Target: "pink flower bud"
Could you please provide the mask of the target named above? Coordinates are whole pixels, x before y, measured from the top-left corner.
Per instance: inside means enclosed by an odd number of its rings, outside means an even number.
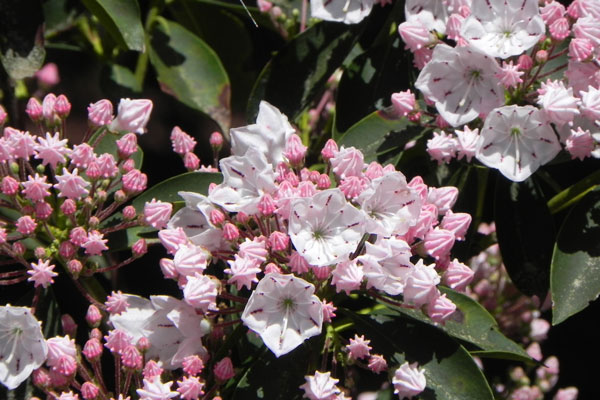
[[[522,54],[518,59],[518,65],[519,69],[525,71],[530,70],[533,66],[533,61],[531,57],[527,54]]]
[[[415,105],[416,101],[414,94],[409,90],[407,90],[391,94],[391,100],[392,104],[397,115],[401,117],[405,117],[414,110]]]
[[[431,157],[432,159],[437,161],[440,166],[443,163],[449,163],[456,155],[458,148],[458,141],[452,136],[443,131],[438,132],[434,132],[432,138],[427,141],[427,152]]]
[[[121,360],[123,365],[127,368],[135,370],[142,368],[143,359],[141,354],[135,345],[127,345],[121,352]]]
[[[554,40],[561,41],[568,37],[570,33],[570,28],[569,23],[567,19],[563,17],[556,20],[549,26],[550,35]]]
[[[566,387],[568,388],[563,388],[558,390],[558,391],[553,399],[554,400],[576,400],[578,397],[578,389],[575,387]]]
[[[426,25],[416,20],[410,20],[401,23],[398,27],[398,32],[405,44],[407,49],[409,49],[414,52],[427,47],[430,43],[434,42],[435,38],[429,30]]]
[[[42,114],[44,119],[49,123],[54,123],[55,108],[56,100],[56,96],[52,93],[48,93],[44,98],[42,102]]]
[[[337,154],[338,150],[338,146],[336,142],[332,139],[329,139],[326,143],[324,147],[321,152],[323,159],[327,162],[331,159]]]
[[[332,319],[336,316],[335,312],[337,309],[333,304],[332,302],[327,302],[326,300],[322,300],[323,321],[328,323],[332,321]]]
[[[32,372],[33,384],[39,387],[44,388],[48,387],[51,383],[51,379],[47,370],[43,368],[39,368],[35,370]]]
[[[105,341],[105,345],[114,355],[119,354],[128,346],[132,344],[132,337],[124,331],[117,329],[111,331],[104,337]]]
[[[81,394],[84,400],[92,400],[96,399],[99,393],[99,389],[94,383],[90,382],[85,382],[81,387]]]
[[[129,304],[125,295],[120,291],[116,291],[118,292],[113,291],[107,298],[105,302],[106,309],[110,314],[116,315],[121,313],[127,311]]]
[[[276,273],[282,273],[281,270],[277,264],[273,263],[269,263],[264,267],[265,274]]]
[[[35,230],[37,226],[37,224],[34,219],[27,215],[26,216],[20,217],[16,222],[16,228],[18,232],[24,235],[31,235]]]
[[[36,98],[32,97],[28,100],[28,102],[25,110],[29,117],[34,123],[40,121],[42,117],[43,113],[42,105],[40,103]]]
[[[308,263],[297,251],[293,251],[291,255],[288,263],[294,273],[298,275],[308,272],[311,266]]]
[[[548,57],[548,52],[545,50],[538,50],[535,55],[535,58],[538,63],[543,63],[547,61]]]
[[[2,180],[1,187],[3,195],[4,194],[10,196],[12,196],[18,193],[19,189],[19,182],[15,179],[9,176],[5,176]]]
[[[71,230],[69,236],[70,242],[77,246],[80,246],[87,241],[87,234],[86,230],[82,227],[76,227]]]
[[[378,374],[386,370],[387,370],[387,363],[385,359],[382,355],[380,355],[374,354],[376,355],[371,355],[369,359],[368,366],[371,371],[377,374]]]
[[[368,185],[368,181],[360,177],[356,176],[349,176],[341,181],[339,186],[340,190],[344,193],[345,197],[350,200],[354,199],[360,195],[366,187]]]
[[[283,155],[287,158],[290,164],[295,167],[299,167],[303,164],[305,155],[306,155],[307,147],[302,144],[302,140],[298,135],[292,134],[288,139]]]
[[[46,257],[46,253],[45,248],[41,247],[36,247],[34,251],[34,256],[39,259],[42,259]]]
[[[194,171],[200,168],[200,160],[197,155],[191,152],[186,152],[183,158],[184,163],[184,167],[189,171]]]
[[[136,169],[133,169],[125,174],[122,178],[123,188],[126,193],[134,194],[141,192],[145,190],[147,186],[147,175]]]
[[[217,131],[215,131],[210,135],[209,142],[214,151],[218,151],[220,150],[223,144],[224,139],[221,133]]]
[[[141,134],[145,133],[146,128],[153,106],[152,101],[147,99],[121,99],[118,108],[118,113],[116,119],[111,123],[111,130],[131,132]]]
[[[261,198],[259,202],[257,207],[260,213],[264,216],[269,216],[273,215],[276,209],[276,205],[271,195],[267,193],[265,193]]]
[[[582,62],[588,59],[592,55],[594,50],[594,46],[592,42],[588,39],[584,38],[575,38],[570,41],[569,46],[569,57],[577,61]]]
[[[66,377],[70,377],[75,373],[77,369],[77,365],[76,361],[72,356],[68,355],[64,355],[59,358],[57,362],[52,368],[52,370],[57,372]]]
[[[40,201],[35,203],[35,213],[38,218],[42,220],[45,220],[51,216],[53,212],[52,206],[48,203],[44,201]]]
[[[196,355],[192,355],[184,358],[182,363],[183,367],[183,371],[187,374],[193,376],[197,375],[202,372],[204,368],[204,364],[201,358]]]
[[[88,219],[88,226],[93,229],[95,229],[100,223],[100,219],[99,221],[98,217],[93,216]]]
[[[71,259],[67,264],[67,268],[71,274],[75,277],[78,277],[83,268],[82,264],[79,260],[75,259]]]
[[[150,349],[151,345],[151,344],[148,338],[144,336],[140,337],[142,338],[139,338],[136,344],[137,349],[141,352],[146,352]]]
[[[100,311],[96,306],[92,304],[92,305],[89,306],[85,317],[86,321],[90,327],[94,328],[98,327],[102,319],[102,315]]]
[[[558,19],[563,17],[566,11],[564,6],[557,1],[547,2],[543,7],[540,7],[540,13],[543,20],[548,26]]]
[[[110,124],[113,120],[113,106],[111,102],[107,99],[103,99],[89,105],[87,109],[88,113],[88,118],[91,124],[95,126],[102,126]]]
[[[241,211],[237,213],[236,217],[236,221],[242,224],[246,224],[250,220],[250,216],[249,216],[245,213],[242,211]]]
[[[75,201],[71,199],[66,199],[60,207],[61,212],[65,215],[71,215],[75,213],[77,209]]]
[[[441,223],[440,228],[448,230],[453,232],[457,240],[464,240],[466,232],[467,232],[470,225],[472,219],[470,214],[464,213],[454,213],[450,210],[448,210],[443,218]]]
[[[444,324],[445,322],[451,315],[456,309],[456,305],[449,299],[448,299],[445,294],[439,296],[433,301],[429,303],[427,308],[427,312],[429,316],[434,322]]]
[[[189,152],[193,152],[194,148],[196,145],[196,140],[182,130],[176,125],[172,130],[170,138],[172,145],[173,151],[178,154],[183,155]]]
[[[449,263],[447,269],[444,273],[443,278],[444,283],[454,290],[460,291],[464,291],[467,285],[472,281],[474,274],[473,270],[456,259]]]
[[[76,251],[76,249],[74,245],[69,241],[65,241],[60,244],[59,249],[59,254],[65,259],[71,259],[74,255]]]
[[[234,377],[235,374],[231,360],[229,357],[226,357],[216,363],[213,370],[216,378],[221,381],[226,381]]]
[[[365,340],[364,335],[358,336],[358,334],[355,334],[355,337],[349,339],[349,344],[345,347],[349,354],[350,358],[355,360],[369,357],[370,355],[371,346],[368,346],[371,340]]]
[[[406,280],[406,285],[403,292],[404,300],[410,304],[413,304],[420,307],[435,299],[438,295],[437,285],[441,280],[432,265],[427,266],[422,263],[422,260],[420,260],[411,270]]]
[[[149,379],[150,380],[154,378],[154,377],[158,377],[162,374],[163,370],[154,360],[149,360],[146,364],[143,371],[143,375],[145,379]]]
[[[455,240],[455,236],[453,232],[445,229],[436,228],[431,230],[425,235],[424,242],[424,247],[428,254],[438,260],[447,256],[454,244]]]
[[[92,363],[99,360],[103,350],[103,348],[100,342],[97,338],[90,338],[85,344],[82,352],[88,361]]]
[[[58,116],[63,119],[65,119],[69,114],[71,110],[71,104],[65,95],[62,94],[57,97],[55,105],[55,111]]]
[[[125,160],[125,161],[121,166],[123,173],[126,173],[132,171],[134,168],[135,170],[136,165],[134,160],[130,158],[130,159]]]
[[[311,266],[311,269],[316,278],[321,281],[325,281],[326,280],[330,277],[331,273],[331,268],[327,267]]]
[[[411,398],[422,392],[425,388],[426,384],[425,376],[423,371],[417,368],[416,363],[412,364],[405,362],[395,372],[392,381],[395,390],[394,393],[398,395],[400,399],[407,397]]]
[[[283,251],[287,249],[290,240],[288,235],[282,232],[276,231],[269,236],[268,241],[269,245],[273,251]]]
[[[164,229],[159,231],[158,235],[160,240],[162,244],[167,250],[171,254],[175,254],[180,246],[187,243],[188,239],[185,233],[182,228],[178,228],[174,229]]]
[[[151,226],[156,229],[161,229],[165,227],[170,218],[172,211],[173,207],[171,203],[159,201],[152,199],[152,201],[145,203],[144,210],[144,218],[147,224]]]
[[[137,151],[137,136],[133,133],[128,133],[116,141],[118,152],[119,157],[122,159],[127,159]]]
[[[572,159],[579,158],[581,161],[585,158],[590,156],[595,147],[595,141],[588,130],[583,131],[581,127],[577,127],[577,130],[571,129],[571,134],[566,140],[565,146],[567,150],[571,155]]]
[[[328,175],[324,174],[320,174],[318,179],[317,184],[318,189],[324,190],[329,188],[330,186],[331,188],[331,181]]]
[[[71,337],[76,337],[77,325],[73,319],[69,314],[63,314],[61,317],[61,324],[63,332],[67,335]]]
[[[234,225],[230,223],[226,223],[224,226],[223,231],[223,236],[226,240],[230,241],[234,241],[238,239],[240,235],[238,228]]]
[[[433,204],[437,207],[439,215],[444,215],[447,211],[453,207],[458,197],[458,189],[455,187],[448,186],[436,188],[434,187],[429,188],[427,199],[427,203]]]
[[[54,63],[46,63],[40,70],[36,71],[35,76],[37,79],[39,84],[48,87],[53,86],[59,83],[60,79],[58,70],[58,66]]]
[[[134,257],[140,257],[146,254],[148,250],[147,244],[145,240],[141,238],[134,243],[132,247],[132,253]]]
[[[211,210],[209,218],[212,225],[213,225],[217,227],[223,226],[222,225],[225,220],[225,215],[221,211],[217,209],[212,209],[214,210]]]
[[[179,274],[176,268],[172,259],[164,258],[162,258],[159,262],[160,267],[164,277],[167,279],[176,279],[179,275]]]

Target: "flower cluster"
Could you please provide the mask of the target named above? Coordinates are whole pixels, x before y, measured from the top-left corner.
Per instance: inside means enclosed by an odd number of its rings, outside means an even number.
[[[406,21],[400,24],[399,32],[408,49],[414,54],[415,65],[421,70],[415,84],[427,104],[434,107],[438,114],[435,120],[440,130],[427,143],[427,150],[431,157],[441,163],[465,156],[468,162],[473,156],[484,165],[498,170],[511,181],[523,181],[565,149],[573,158],[598,157],[600,136],[598,105],[598,26],[600,22],[596,8],[583,1],[575,1],[567,8],[557,1],[550,1],[540,8],[535,0],[502,2],[409,2],[405,4]],[[429,111],[421,110],[407,91],[401,104],[391,98],[399,116],[409,115],[413,121],[419,121]],[[566,68],[563,77],[556,74]]]

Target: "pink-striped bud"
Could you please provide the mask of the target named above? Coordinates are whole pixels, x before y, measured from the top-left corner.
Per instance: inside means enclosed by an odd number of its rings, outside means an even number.
[[[49,123],[54,123],[55,108],[56,100],[56,96],[52,93],[48,93],[44,98],[42,102],[42,114],[44,119]]]
[[[136,169],[133,169],[125,174],[122,178],[123,188],[126,193],[132,194],[141,192],[145,190],[147,186],[147,175]]]
[[[217,131],[215,131],[210,135],[209,142],[214,151],[219,151],[222,147],[224,141],[223,137],[221,133]]]
[[[331,268],[327,267],[311,266],[311,269],[316,278],[321,281],[325,281],[326,280],[330,277],[331,273]]]
[[[149,202],[146,202],[144,206],[144,219],[146,223],[156,229],[161,229],[165,227],[170,218],[172,211],[173,207],[171,203],[159,201],[153,199]]]
[[[111,102],[107,99],[103,99],[89,105],[87,109],[88,113],[88,118],[90,123],[95,126],[102,126],[107,125],[111,123],[113,119],[113,106]]]
[[[137,341],[136,346],[140,352],[146,352],[150,349],[151,345],[151,344],[148,338],[144,336],[143,336]]]
[[[92,363],[99,360],[103,350],[102,344],[100,343],[99,339],[95,338],[90,338],[85,344],[82,352],[88,361]]]
[[[443,276],[443,281],[446,285],[455,290],[460,291],[464,291],[467,285],[472,281],[474,274],[473,270],[464,264],[459,262],[456,258],[448,264],[448,267]]]
[[[199,157],[195,154],[191,152],[186,152],[183,158],[184,163],[184,167],[189,171],[194,171],[200,168],[200,161]]]
[[[225,357],[217,363],[215,364],[213,372],[214,372],[216,378],[221,381],[226,381],[230,379],[235,376],[235,374],[231,360],[229,357]]]
[[[137,214],[136,209],[132,206],[125,206],[123,210],[123,216],[126,220],[130,221],[134,220],[137,216]]]
[[[19,218],[16,222],[16,228],[18,232],[22,234],[27,236],[32,234],[35,230],[37,226],[37,224],[34,219],[27,215],[24,216]]]
[[[38,259],[42,259],[46,258],[47,254],[46,253],[46,249],[43,247],[36,247],[34,251],[34,256]]]
[[[44,368],[39,368],[35,370],[34,370],[32,374],[33,381],[34,385],[39,387],[44,388],[48,387],[51,383],[51,379],[49,374],[47,370]]]
[[[123,164],[121,166],[121,170],[125,173],[132,171],[134,168],[135,170],[136,165],[134,160],[130,158],[130,159],[125,160]]]
[[[63,332],[67,335],[71,337],[76,337],[77,325],[73,319],[69,314],[63,314],[61,317],[61,324]]]
[[[331,159],[335,157],[339,150],[337,144],[333,139],[329,139],[326,143],[324,147],[321,152],[323,159],[327,162]]]
[[[265,274],[276,273],[282,273],[282,272],[278,265],[274,263],[268,263],[265,267],[264,272],[265,270]]]
[[[329,188],[331,185],[331,181],[328,175],[324,174],[320,174],[318,179],[317,184],[318,189],[324,190]]]
[[[533,66],[533,61],[531,57],[527,54],[522,54],[518,59],[518,65],[519,69],[525,71],[530,70]]]
[[[99,393],[99,389],[94,383],[90,382],[85,382],[81,387],[81,394],[84,400],[95,400],[97,397]]]
[[[45,220],[51,216],[53,212],[52,206],[48,203],[44,201],[40,201],[35,203],[35,213],[36,217],[42,220]]]
[[[42,105],[40,103],[36,98],[32,97],[28,100],[28,102],[25,110],[29,117],[34,123],[40,121],[42,117],[43,113]]]
[[[545,50],[538,50],[535,55],[535,58],[538,63],[543,63],[547,61],[548,57],[548,52]]]
[[[163,276],[167,279],[176,279],[179,275],[179,274],[176,268],[172,259],[164,258],[163,258],[159,261],[159,265],[163,274]]]
[[[402,117],[406,116],[413,111],[416,103],[415,95],[409,90],[391,94],[391,101],[395,112],[398,116]]]
[[[377,374],[378,374],[386,370],[387,370],[387,363],[385,359],[382,355],[375,354],[370,356],[368,364],[369,369],[373,372]]]
[[[127,345],[121,352],[121,362],[125,367],[133,370],[137,370],[142,368],[143,359],[141,354],[135,345]]]
[[[71,199],[66,199],[60,207],[61,212],[65,215],[71,215],[75,213],[77,209],[77,207],[75,201]]]
[[[15,179],[9,176],[5,176],[2,180],[1,187],[2,193],[9,196],[12,196],[18,193],[19,189],[19,182]]]
[[[193,376],[198,375],[204,368],[204,364],[201,358],[196,355],[192,355],[184,358],[182,363],[183,367],[183,371],[187,374]]]
[[[472,219],[470,214],[464,213],[454,213],[450,210],[448,210],[445,215],[439,227],[453,232],[457,240],[464,240]]]
[[[57,97],[55,105],[55,109],[54,107],[56,113],[60,118],[65,119],[69,114],[71,110],[71,104],[68,99],[65,95],[62,94]]]
[[[137,151],[137,136],[133,133],[128,133],[116,141],[118,152],[119,157],[122,159],[127,159]]]
[[[230,241],[234,241],[238,239],[240,235],[239,231],[237,227],[231,223],[226,223],[223,229],[223,236],[226,240]]]
[[[143,375],[144,379],[152,380],[153,378],[158,377],[162,374],[163,370],[154,360],[149,360],[146,364],[143,370]]]
[[[86,321],[91,328],[96,328],[99,326],[102,319],[102,315],[100,311],[96,306],[92,304],[92,305],[89,306],[85,317]]]
[[[132,253],[135,258],[140,257],[146,254],[148,250],[147,244],[145,240],[141,238],[134,243],[132,247]]]
[[[71,242],[72,243],[76,246],[80,246],[87,241],[87,234],[86,230],[82,227],[75,227],[70,231],[69,238]]]
[[[211,224],[217,227],[221,226],[225,220],[225,215],[221,211],[217,209],[213,209],[210,213],[209,217]]]
[[[172,130],[170,138],[172,145],[173,151],[180,155],[183,155],[189,152],[193,152],[194,148],[196,145],[196,140],[189,135],[185,132],[179,127],[175,126]]]
[[[295,167],[299,167],[303,164],[305,155],[306,155],[307,147],[303,145],[301,138],[297,134],[292,134],[288,139],[283,155],[287,158],[290,164]]]
[[[86,169],[86,174],[88,178],[92,181],[95,181],[102,177],[102,171],[97,161],[95,160],[94,160],[90,162],[89,163]]]
[[[247,214],[242,211],[241,211],[236,214],[236,221],[242,224],[247,224],[250,218]]]
[[[268,241],[269,245],[273,251],[283,251],[288,248],[289,240],[289,236],[283,232],[275,231],[269,237]]]
[[[456,305],[449,299],[448,299],[445,294],[439,296],[433,301],[429,303],[427,308],[427,312],[430,318],[435,322],[443,324],[451,315],[456,309]]]
[[[71,259],[67,264],[67,268],[72,275],[77,278],[82,270],[83,269],[83,265],[80,261],[76,259]]]
[[[309,271],[311,266],[297,251],[293,251],[291,255],[288,263],[294,273],[298,275],[305,273]]]
[[[257,207],[260,213],[264,216],[269,216],[273,215],[276,209],[276,205],[271,195],[267,193],[265,193],[260,200]]]
[[[428,254],[438,260],[448,255],[455,241],[455,237],[454,233],[448,230],[436,228],[431,230],[425,235],[424,242],[424,247]]]
[[[67,260],[72,258],[75,254],[76,250],[75,246],[69,241],[62,241],[59,247],[59,252],[60,256]]]

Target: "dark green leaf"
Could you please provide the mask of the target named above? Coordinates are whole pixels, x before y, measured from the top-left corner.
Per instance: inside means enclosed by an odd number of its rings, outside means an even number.
[[[253,122],[258,111],[260,101],[265,100],[277,107],[292,120],[299,116],[309,104],[324,88],[327,81],[335,70],[340,66],[352,48],[364,23],[349,26],[342,23],[321,22],[308,29],[293,39],[282,50],[278,52],[264,68],[254,86],[248,105],[248,120]]]
[[[485,354],[491,357],[512,359],[519,361],[532,361],[524,349],[501,333],[495,320],[479,303],[467,296],[447,288],[440,287],[442,293],[446,294],[449,299],[456,304],[457,309],[445,325],[437,325],[420,310],[415,310],[397,307],[386,303],[386,307],[430,325],[435,326],[439,329],[456,338],[472,344],[482,349],[481,355]]]
[[[161,182],[144,192],[133,201],[132,205],[139,211],[143,210],[144,203],[153,199],[169,202],[181,201],[181,197],[177,193],[181,191],[188,191],[206,194],[208,193],[208,188],[211,183],[220,183],[222,180],[222,175],[218,173],[190,172],[178,175]]]
[[[418,396],[422,399],[453,400],[476,400],[493,399],[493,394],[482,373],[466,350],[447,335],[441,331],[428,325],[415,320],[397,317],[390,321],[380,323],[376,321],[377,315],[359,315],[345,309],[339,310],[353,321],[358,331],[365,334],[371,341],[372,346],[382,352],[388,357],[390,352],[395,352],[394,363],[389,362],[391,370],[405,361],[415,362],[426,371],[427,389]]]
[[[43,3],[43,9],[45,24],[45,34],[46,38],[53,35],[70,28],[74,24],[78,10],[69,3],[69,0],[48,0]]]
[[[417,138],[423,134],[423,129],[412,124],[405,118],[397,118],[392,114],[390,109],[386,110],[376,111],[359,121],[342,134],[338,134],[338,144],[348,147],[352,146],[362,151],[365,158],[365,162],[378,161],[382,162],[393,160],[393,164],[400,157],[406,143]]]
[[[494,208],[497,238],[504,264],[511,279],[517,288],[526,295],[536,295],[543,300],[549,290],[549,281],[550,265],[555,234],[553,220],[546,204],[546,200],[532,177],[521,183],[511,182],[502,177],[498,177],[497,181]]]
[[[588,303],[596,299],[600,293],[600,190],[596,189],[585,196],[571,211],[565,220],[558,235],[554,250],[551,273],[551,289],[553,304],[553,324],[557,324],[587,307]]]
[[[126,67],[116,64],[110,64],[103,67],[101,78],[103,82],[103,90],[118,98],[134,97],[135,93],[140,93],[142,89],[140,83],[136,78],[133,72]]]
[[[45,50],[43,44],[43,29],[44,19],[42,11],[41,2],[37,0],[2,0],[0,4],[0,60],[8,75],[13,79],[17,80],[33,76],[42,65],[45,58]]]
[[[113,38],[118,43],[125,48],[130,50],[145,51],[145,42],[144,31],[141,20],[140,9],[137,0],[129,0],[125,1],[119,0],[82,0],[87,9],[97,17]]]
[[[177,23],[159,17],[151,30],[151,36],[149,53],[151,61],[157,72],[159,82],[163,91],[173,96],[191,108],[198,110],[208,115],[219,124],[223,132],[228,132],[230,125],[231,114],[230,107],[230,86],[227,74],[216,53],[200,38]]]

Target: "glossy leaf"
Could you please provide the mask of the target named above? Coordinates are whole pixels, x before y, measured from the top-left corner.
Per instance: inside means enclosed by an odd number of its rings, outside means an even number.
[[[504,264],[511,279],[517,288],[526,295],[537,295],[540,299],[544,299],[549,288],[550,265],[555,234],[553,220],[540,189],[532,178],[528,179],[521,183],[511,182],[500,176],[497,181],[494,208],[497,238]]]
[[[231,115],[230,106],[230,85],[228,76],[221,62],[215,52],[200,38],[179,24],[159,17],[151,30],[150,47],[149,51],[150,59],[158,74],[158,80],[163,91],[173,96],[188,106],[206,114],[216,121],[224,133],[229,131]]]
[[[208,194],[208,188],[211,183],[220,183],[222,180],[222,175],[218,173],[187,172],[168,179],[150,188],[144,192],[133,201],[132,205],[139,211],[143,210],[144,203],[153,199],[169,202],[174,202],[183,200],[177,193],[181,191],[190,191],[204,194]]]
[[[501,333],[495,319],[479,303],[467,296],[447,288],[439,288],[450,300],[456,304],[457,309],[450,319],[443,325],[437,325],[420,310],[408,309],[394,306],[386,303],[385,307],[391,309],[427,324],[434,326],[452,336],[476,346],[482,350],[479,354],[497,358],[513,359],[519,361],[532,361],[524,349]]]
[[[393,361],[388,363],[391,371],[406,360],[410,362],[417,362],[419,366],[425,370],[427,389],[419,395],[419,399],[454,400],[478,400],[493,399],[493,394],[483,374],[467,351],[443,332],[420,322],[402,317],[386,318],[376,315],[359,315],[346,309],[339,309],[342,313],[353,321],[358,330],[369,338],[373,347],[383,352],[387,359],[393,355]]]
[[[265,100],[277,107],[292,120],[299,116],[309,104],[324,88],[327,81],[336,69],[340,67],[355,43],[364,24],[348,25],[342,23],[320,22],[300,34],[292,40],[272,58],[262,71],[255,84],[250,97],[248,107],[248,121],[254,121],[258,111],[260,101]]]
[[[133,72],[126,67],[116,64],[106,65],[102,70],[101,75],[101,80],[104,90],[115,97],[123,98],[134,97],[136,94],[141,92],[142,88],[140,83],[136,78]]]
[[[115,0],[82,0],[83,3],[90,12],[99,19],[102,25],[109,33],[115,41],[128,50],[145,51],[145,40],[144,31],[141,20],[140,9],[137,0],[129,0],[125,1]]]
[[[33,76],[37,70],[41,68],[46,55],[43,43],[43,30],[44,18],[42,12],[41,2],[37,0],[2,0],[0,4],[0,62],[11,79],[17,80]]]
[[[395,159],[399,159],[406,143],[419,137],[423,134],[423,129],[415,126],[409,122],[406,118],[398,118],[389,110],[375,111],[355,124],[342,134],[338,134],[338,144],[348,147],[355,147],[363,152],[365,158],[365,162],[378,161],[382,162],[386,160]]]
[[[553,254],[551,274],[551,288],[553,304],[553,324],[558,324],[585,308],[600,295],[600,190],[596,189],[588,194],[574,207],[565,220],[558,235]]]

